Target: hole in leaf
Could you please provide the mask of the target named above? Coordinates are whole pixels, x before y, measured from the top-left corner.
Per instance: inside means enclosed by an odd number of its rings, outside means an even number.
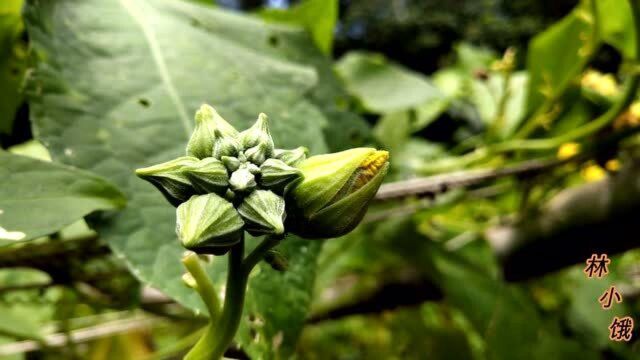
[[[268,38],[268,44],[273,47],[277,47],[279,44],[279,38],[275,35],[270,35]]]
[[[149,100],[145,98],[140,98],[138,101],[138,103],[142,106],[146,108],[150,107],[151,103],[150,100]]]

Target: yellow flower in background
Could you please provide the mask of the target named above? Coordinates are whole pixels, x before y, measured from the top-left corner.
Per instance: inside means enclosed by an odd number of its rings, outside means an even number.
[[[580,144],[573,142],[569,143],[566,143],[561,145],[557,152],[557,158],[561,160],[564,160],[570,158],[579,153],[581,148]]]
[[[627,127],[634,127],[640,125],[640,101],[636,101],[631,104],[627,110],[618,116],[614,122],[613,127],[616,129]]]
[[[610,159],[605,163],[605,167],[608,171],[613,172],[615,172],[619,170],[620,168],[620,161],[617,159]]]
[[[581,79],[581,85],[594,91],[604,96],[611,97],[618,95],[619,91],[619,87],[617,82],[615,78],[612,74],[604,74],[600,72],[595,70],[590,69],[586,71]]]
[[[632,103],[629,109],[629,116],[627,119],[627,123],[631,126],[636,126],[640,125],[640,102],[637,101]]]
[[[607,176],[607,172],[600,166],[595,164],[591,164],[582,169],[581,174],[585,181],[590,182],[594,182],[599,181],[603,179]]]

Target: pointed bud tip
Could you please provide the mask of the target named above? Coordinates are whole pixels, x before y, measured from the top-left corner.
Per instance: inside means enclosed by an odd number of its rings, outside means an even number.
[[[268,116],[264,113],[260,113],[255,123],[252,127],[255,128],[259,129],[269,134],[269,120]]]
[[[196,111],[195,118],[196,122],[202,122],[206,120],[213,119],[215,113],[216,114],[217,114],[216,110],[211,106],[207,104],[202,104],[198,110]]]

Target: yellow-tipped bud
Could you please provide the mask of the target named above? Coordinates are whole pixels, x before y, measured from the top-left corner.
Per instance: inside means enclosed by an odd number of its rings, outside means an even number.
[[[290,193],[290,201],[295,209],[289,213],[303,215],[297,217],[290,222],[293,232],[305,237],[316,238],[324,238],[340,236],[349,232],[359,223],[366,211],[369,203],[379,188],[388,169],[388,152],[376,150],[372,148],[356,148],[337,153],[314,156],[302,162],[299,166],[304,178]]]

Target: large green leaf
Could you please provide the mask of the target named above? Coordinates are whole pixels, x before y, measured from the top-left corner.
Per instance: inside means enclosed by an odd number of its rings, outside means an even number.
[[[41,61],[29,86],[29,97],[36,133],[56,159],[103,174],[123,188],[130,200],[128,208],[111,219],[103,219],[97,228],[116,253],[125,259],[136,276],[190,308],[203,312],[203,307],[194,292],[184,286],[180,278],[184,270],[179,261],[183,250],[174,236],[175,211],[154,188],[133,176],[133,170],[182,155],[193,125],[192,114],[204,102],[210,103],[228,120],[239,129],[247,127],[261,111],[270,115],[273,138],[279,147],[308,146],[312,153],[326,152],[322,126],[339,120],[346,136],[331,144],[336,148],[348,146],[349,141],[360,139],[365,132],[360,119],[339,109],[336,100],[342,96],[332,76],[328,61],[311,43],[302,29],[266,24],[260,20],[180,1],[75,1],[54,1],[33,1],[28,3],[26,14],[27,28]],[[284,357],[292,348],[306,311],[318,244],[288,238],[283,244],[291,263],[291,269],[284,274],[262,271],[250,279],[245,317],[238,339],[251,355],[259,350],[279,344],[279,354]],[[254,340],[246,323],[250,314],[260,317],[266,324],[259,342]],[[224,261],[217,259],[213,267],[217,280],[224,277]]]
[[[414,108],[429,103],[447,101],[439,89],[429,82],[427,78],[420,74],[387,61],[382,55],[364,52],[351,52],[341,58],[336,65],[336,70],[345,82],[349,92],[357,98],[366,110],[376,113],[384,114]]]
[[[119,208],[124,206],[126,201],[123,195],[111,184],[102,178],[87,172],[67,166],[33,159],[0,151],[0,176],[3,182],[0,188],[0,241],[4,242],[9,241],[28,240],[55,232],[94,211]]]
[[[539,107],[545,100],[558,98],[582,70],[597,47],[597,40],[594,35],[592,14],[584,6],[580,6],[560,21],[534,37],[530,42],[527,57],[527,69],[529,73],[529,79],[527,95],[527,110],[532,111]]]

